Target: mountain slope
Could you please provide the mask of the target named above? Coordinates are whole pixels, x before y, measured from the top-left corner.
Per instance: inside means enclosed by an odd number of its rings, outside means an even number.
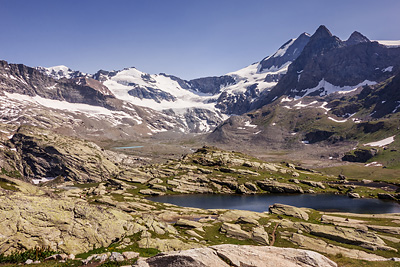
[[[396,47],[388,47],[375,42],[371,42],[365,37],[358,33],[354,33],[347,41],[343,41],[332,35],[326,27],[320,26],[317,30],[311,37],[300,56],[291,64],[286,75],[278,83],[269,94],[265,94],[253,107],[260,107],[265,104],[269,103],[283,95],[296,98],[302,97],[308,95],[312,96],[315,95],[321,96],[329,94],[336,91],[349,91],[363,85],[371,85],[382,81],[390,77],[399,69],[400,63],[400,49]]]

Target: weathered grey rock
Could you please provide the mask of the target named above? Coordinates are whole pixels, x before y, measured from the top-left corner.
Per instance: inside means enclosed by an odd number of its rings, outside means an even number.
[[[29,259],[25,261],[25,264],[29,265],[33,263],[33,260]]]
[[[202,223],[197,222],[184,219],[179,219],[175,224],[175,225],[183,227],[193,228],[197,228],[202,227]]]
[[[266,181],[257,181],[257,184],[262,190],[267,191],[273,193],[304,193],[304,192],[301,187],[295,185],[283,183],[281,183],[274,181],[268,180]]]
[[[258,190],[256,185],[250,182],[246,182],[244,185],[245,187],[251,191],[256,192]]]
[[[61,253],[63,254],[55,254],[50,256],[44,259],[47,260],[65,260],[69,259],[69,256],[67,254]]]
[[[219,245],[210,247],[215,250],[219,256],[229,262],[230,262],[231,266],[240,267],[244,266],[265,267],[294,267],[296,266],[331,267],[338,266],[334,262],[318,253],[310,251],[288,248],[281,248],[269,246],[250,246],[228,245]]]
[[[325,189],[325,187],[321,182],[311,181],[305,180],[301,180],[300,182],[307,185],[314,187],[319,187],[317,188]]]
[[[295,184],[299,184],[301,182],[297,179],[291,179],[288,181],[295,183]]]
[[[235,222],[241,217],[246,218],[247,221],[249,219],[258,220],[263,217],[267,217],[269,216],[265,213],[262,213],[250,211],[242,210],[230,210],[222,214],[218,217],[218,220],[224,222]]]
[[[367,225],[368,229],[375,231],[386,233],[398,235],[400,235],[400,227],[387,226],[377,225]]]
[[[341,217],[328,215],[322,215],[321,218],[321,222],[324,223],[331,224],[339,226],[344,226],[358,229],[366,231],[368,230],[367,226],[365,224],[366,222],[362,220],[358,220],[354,219]]]
[[[264,245],[268,245],[269,243],[268,233],[265,230],[263,226],[257,226],[259,227],[254,227],[252,230],[252,240],[256,241],[256,242]]]
[[[360,198],[360,195],[357,193],[350,192],[346,195],[348,195],[348,197],[353,198]]]
[[[299,218],[304,220],[308,220],[309,218],[308,214],[303,210],[299,208],[287,205],[277,203],[269,207],[269,211],[272,213],[277,214],[289,216]]]
[[[121,262],[125,260],[124,256],[121,253],[117,252],[112,252],[110,257],[109,258],[110,261],[114,261]]]
[[[300,229],[309,233],[315,236],[323,237],[342,243],[350,244],[355,245],[366,248],[372,250],[380,249],[378,250],[398,251],[395,249],[387,246],[383,240],[373,233],[371,232],[348,228],[340,227],[336,226],[336,227],[306,223],[300,223]]]
[[[156,184],[160,184],[163,183],[163,180],[162,180],[158,178],[153,178],[155,179],[150,180],[148,183],[152,185]]]
[[[61,251],[76,254],[88,251],[94,248],[103,247],[110,245],[112,241],[125,235],[133,234],[135,232],[133,218],[128,214],[112,208],[96,205],[91,205],[82,200],[74,198],[62,199],[64,198],[52,198],[44,196],[32,196],[19,193],[0,197],[0,227],[1,231],[0,240],[0,253],[9,254],[20,250],[21,246],[30,249],[45,246],[55,251]]]
[[[250,194],[255,193],[251,191],[246,187],[242,184],[241,185],[240,184],[236,190],[236,193],[241,194]]]
[[[205,267],[209,266],[228,267],[230,266],[220,258],[218,256],[215,250],[208,248],[203,248],[199,249],[192,249],[184,251],[179,251],[166,253],[162,253],[150,258],[146,259],[140,259],[132,266],[141,267],[176,267],[180,266],[191,267]]]
[[[151,189],[159,190],[160,191],[165,192],[167,191],[167,187],[162,185],[157,184],[153,184],[152,186],[151,184]]]
[[[324,241],[320,239],[313,238],[302,235],[301,234],[293,233],[289,240],[294,243],[300,246],[300,248],[316,250],[316,251],[333,255],[337,255],[340,254],[346,257],[360,260],[375,261],[381,261],[386,260],[386,258],[360,250],[350,249],[330,244],[329,244]]]
[[[124,251],[126,252],[122,252],[123,257],[127,260],[134,259],[134,258],[138,258],[140,254],[136,252],[130,251]]]
[[[133,266],[140,267],[175,267],[179,266],[196,267],[230,267],[228,266],[241,267],[249,266],[256,267],[337,267],[336,263],[318,253],[310,251],[290,248],[283,248],[264,246],[251,246],[229,245],[218,245],[212,247],[165,253],[163,253],[147,259],[141,259]],[[230,262],[229,266],[226,262]]]
[[[259,225],[259,222],[255,219],[247,217],[242,217],[244,216],[240,217],[239,217],[237,221],[236,222],[236,223],[241,224],[248,224]]]
[[[227,186],[228,188],[232,190],[236,190],[238,188],[238,184],[237,180],[233,178],[231,179],[222,179],[212,178],[209,180],[215,183],[223,186]]]
[[[251,233],[245,231],[241,229],[241,226],[237,224],[233,224],[224,222],[221,227],[220,231],[225,234],[234,238],[241,239],[249,239],[252,237]]]
[[[139,247],[144,248],[155,248],[163,252],[170,251],[184,250],[189,249],[203,247],[203,245],[196,242],[197,243],[187,242],[183,242],[182,240],[174,238],[164,239],[147,237],[142,239],[138,242]]]
[[[163,192],[157,191],[150,189],[143,189],[138,192],[144,195],[158,196],[166,194]]]

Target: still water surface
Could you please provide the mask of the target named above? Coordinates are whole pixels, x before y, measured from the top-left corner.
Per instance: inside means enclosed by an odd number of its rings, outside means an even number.
[[[384,213],[400,213],[400,204],[392,201],[385,201],[377,199],[353,199],[343,195],[323,194],[302,194],[298,195],[276,194],[246,195],[224,195],[202,194],[197,194],[193,195],[173,195],[153,197],[147,199],[158,202],[174,204],[179,206],[200,208],[207,209],[234,209],[255,211],[259,212],[268,211],[268,206],[277,203],[285,204],[300,207],[305,207],[323,211],[335,211],[357,213],[375,214]]]

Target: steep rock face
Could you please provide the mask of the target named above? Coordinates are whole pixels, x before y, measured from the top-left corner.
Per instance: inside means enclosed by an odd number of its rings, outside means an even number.
[[[345,41],[345,44],[348,46],[354,45],[365,42],[370,42],[370,40],[368,38],[357,31],[356,31],[352,33],[348,40]]]
[[[5,61],[0,61],[0,90],[10,93],[15,93],[33,96],[37,95],[44,98],[65,101],[73,103],[83,103],[98,106],[108,107],[107,100],[109,98],[113,98],[113,95],[105,95],[100,91],[85,84],[80,85],[71,80],[64,79],[56,80],[33,68],[31,68],[21,64],[9,64]]]
[[[235,83],[235,81],[233,77],[226,75],[218,77],[208,77],[195,79],[191,80],[188,82],[192,88],[196,91],[209,94],[215,94],[219,93],[221,88]]]
[[[142,87],[138,85],[133,85],[136,87],[128,91],[128,94],[134,97],[136,97],[140,99],[151,99],[157,102],[157,103],[161,103],[162,100],[171,101],[176,101],[176,98],[172,95],[161,90],[155,88],[149,87],[148,86]]]
[[[260,63],[259,72],[262,72],[269,69],[276,68],[278,69],[288,62],[294,61],[301,53],[306,45],[309,41],[310,37],[307,33],[302,33],[298,38],[290,40],[281,46],[276,53],[269,57],[264,58]]]
[[[69,180],[74,180],[84,182],[91,182],[104,180],[110,178],[118,173],[118,169],[114,163],[109,160],[100,147],[92,143],[77,139],[54,134],[47,130],[30,127],[20,127],[10,141],[15,147],[15,166],[25,177],[34,178],[45,178],[61,176]]]
[[[400,48],[389,48],[376,42],[371,42],[365,37],[358,33],[353,33],[349,40],[344,42],[337,37],[332,35],[326,27],[320,26],[317,30],[311,37],[308,43],[295,61],[290,65],[287,73],[271,91],[269,94],[263,96],[253,107],[259,107],[270,102],[283,95],[294,97],[302,97],[307,95],[314,96],[323,96],[331,93],[335,91],[350,90],[360,85],[371,84],[382,81],[388,78],[399,68],[400,62]]]

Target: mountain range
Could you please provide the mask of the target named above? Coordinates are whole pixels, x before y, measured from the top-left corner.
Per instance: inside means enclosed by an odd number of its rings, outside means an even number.
[[[205,142],[224,145],[242,143],[250,147],[264,146],[273,149],[300,149],[305,145],[327,141],[331,144],[346,143],[345,150],[338,149],[337,157],[354,145],[352,141],[359,141],[357,132],[360,127],[376,123],[380,120],[390,121],[398,118],[400,107],[399,85],[400,55],[400,42],[371,41],[356,30],[345,42],[335,36],[324,26],[320,26],[313,35],[303,33],[285,43],[272,55],[237,71],[221,76],[186,80],[167,74],[147,74],[133,67],[117,71],[100,70],[92,75],[63,66],[49,67],[29,67],[22,64],[11,64],[0,60],[0,123],[17,126],[26,124],[53,129],[56,133],[81,137],[91,140],[133,140],[161,134],[172,136],[206,133]],[[390,127],[390,133],[397,130]]]

